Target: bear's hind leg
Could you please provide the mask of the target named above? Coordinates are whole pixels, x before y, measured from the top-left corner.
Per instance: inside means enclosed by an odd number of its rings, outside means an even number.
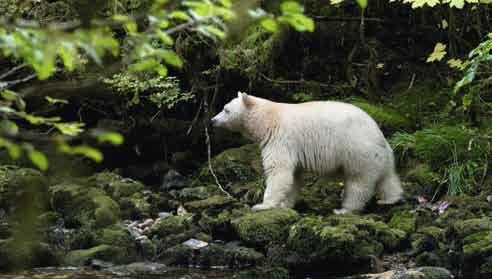
[[[284,169],[280,170],[276,170],[268,174],[266,180],[266,187],[263,202],[252,207],[253,210],[264,210],[274,208],[293,208],[297,200],[299,192],[298,182],[300,178],[294,175],[294,171],[289,169]]]
[[[336,214],[342,214],[354,212],[361,211],[367,203],[374,195],[375,185],[376,180],[372,177],[360,177],[358,178],[353,178],[347,179],[345,183],[344,196],[341,209],[335,209],[334,212]]]
[[[396,203],[400,200],[403,193],[403,189],[402,189],[400,181],[396,173],[393,171],[383,177],[377,186],[378,190],[379,200],[376,202],[381,205],[388,205]]]

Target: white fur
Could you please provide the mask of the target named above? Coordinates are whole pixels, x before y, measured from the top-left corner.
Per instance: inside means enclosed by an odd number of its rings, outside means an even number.
[[[345,181],[344,196],[341,209],[334,211],[338,214],[361,210],[377,190],[379,197],[378,204],[393,204],[399,200],[403,191],[398,177],[395,171],[393,152],[376,123],[369,115],[357,107],[345,103],[328,101],[293,104],[278,103],[240,93],[239,96],[226,105],[223,111],[212,119],[215,126],[222,127],[237,131],[259,143],[262,150],[262,156],[266,179],[266,187],[263,202],[252,208],[257,210],[281,207],[294,207],[302,182],[302,170],[311,171],[324,175],[342,175]]]

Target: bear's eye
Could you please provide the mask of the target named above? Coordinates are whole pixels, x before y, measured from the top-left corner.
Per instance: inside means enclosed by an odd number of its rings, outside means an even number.
[[[224,108],[224,112],[227,113],[231,112],[229,110],[229,109]]]

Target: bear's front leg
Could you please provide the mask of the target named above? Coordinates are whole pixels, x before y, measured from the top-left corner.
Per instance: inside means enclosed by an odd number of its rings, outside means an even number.
[[[299,189],[298,185],[296,185],[294,177],[294,170],[288,169],[278,169],[267,174],[266,181],[266,187],[264,195],[263,202],[252,207],[253,210],[264,210],[274,208],[292,208],[297,200]]]

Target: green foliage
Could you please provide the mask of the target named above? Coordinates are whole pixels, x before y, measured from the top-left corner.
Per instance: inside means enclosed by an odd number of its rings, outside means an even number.
[[[140,104],[142,100],[146,100],[160,109],[163,105],[169,109],[172,108],[177,104],[181,102],[185,102],[191,100],[194,96],[193,94],[181,92],[177,78],[173,77],[169,77],[157,76],[153,74],[143,74],[139,76],[125,73],[115,74],[112,78],[102,80],[127,99],[127,105],[129,107]]]

